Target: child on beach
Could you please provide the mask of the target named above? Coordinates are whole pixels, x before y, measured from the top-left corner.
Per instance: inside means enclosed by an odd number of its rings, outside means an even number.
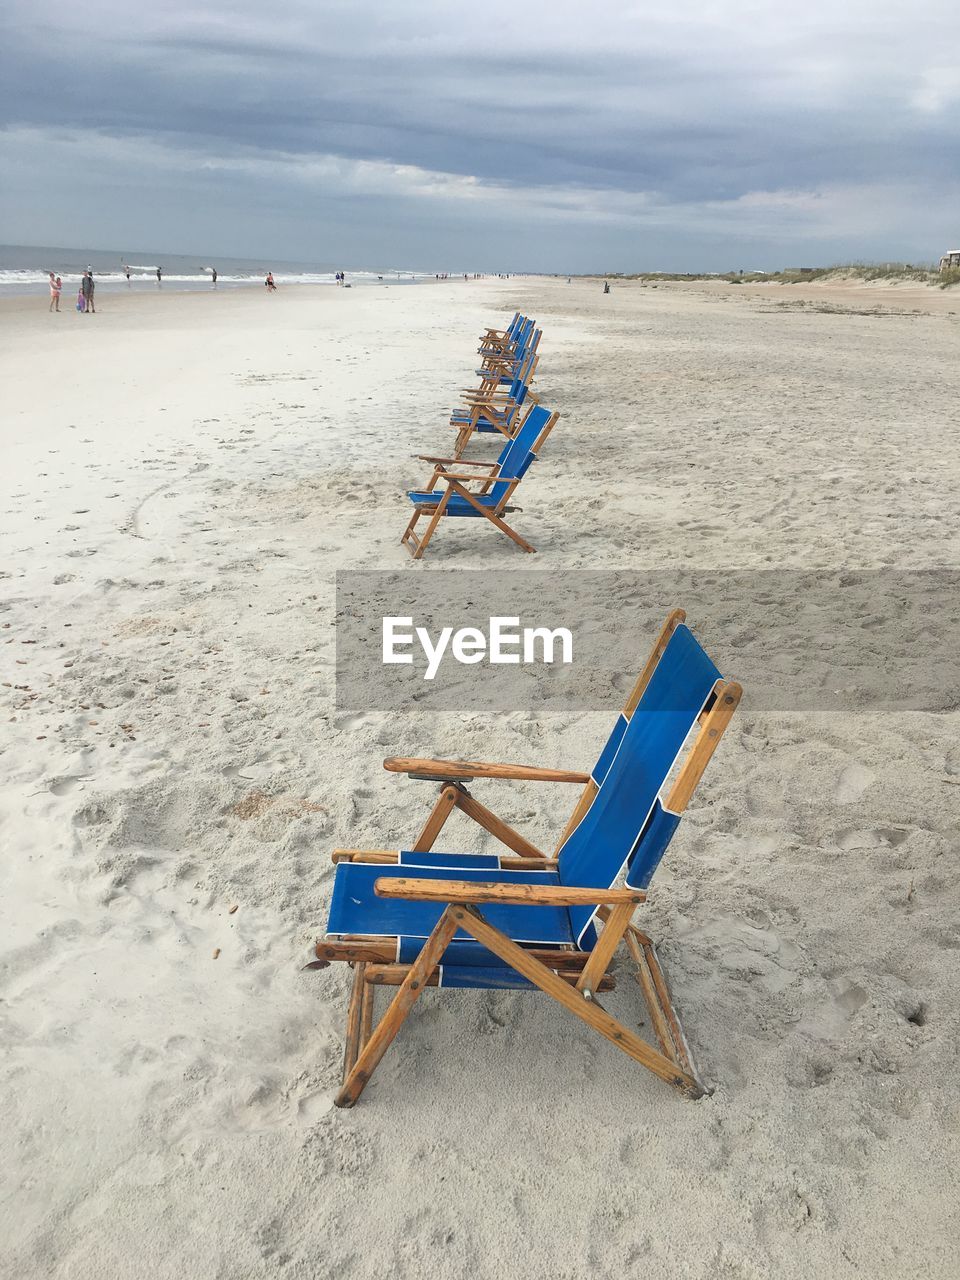
[[[76,307],[77,311],[83,313],[86,308],[86,298],[84,293],[83,284],[81,283],[77,296]]]
[[[55,276],[53,272],[49,272],[50,296],[50,303],[49,310],[59,312],[60,309],[59,304],[62,285],[62,281],[59,275]]]

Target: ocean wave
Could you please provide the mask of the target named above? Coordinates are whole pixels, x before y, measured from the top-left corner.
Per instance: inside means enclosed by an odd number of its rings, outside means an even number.
[[[28,288],[48,285],[48,271],[40,269],[1,269],[0,274],[0,287],[21,286]],[[303,285],[335,284],[334,273],[299,272],[287,273],[273,271],[274,279],[278,285]],[[404,272],[382,273],[359,271],[347,274],[347,283],[374,283],[431,278],[421,273]],[[162,273],[163,283],[200,285],[213,283],[209,273]],[[231,284],[263,284],[266,270],[253,273],[218,273],[218,283]],[[123,271],[101,271],[94,269],[94,276],[97,283],[126,285],[127,279]],[[130,282],[156,282],[155,270],[131,270]],[[83,271],[60,272],[64,285],[72,282],[79,283]]]

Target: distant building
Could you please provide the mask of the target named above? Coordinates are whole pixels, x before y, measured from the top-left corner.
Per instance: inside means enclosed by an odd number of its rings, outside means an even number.
[[[812,267],[794,267],[790,268],[784,268],[782,275],[805,275],[812,274],[816,270]]]
[[[960,249],[955,249],[949,251],[940,258],[939,267],[939,271],[943,272],[949,269],[960,269]]]

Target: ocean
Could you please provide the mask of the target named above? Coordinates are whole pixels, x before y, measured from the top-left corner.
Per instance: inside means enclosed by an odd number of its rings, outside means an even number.
[[[0,245],[0,296],[46,294],[49,270],[62,276],[64,296],[77,289],[82,274],[88,267],[93,270],[98,290],[209,290],[212,286],[211,268],[218,270],[218,289],[262,285],[267,271],[272,271],[277,285],[334,284],[336,270],[345,270],[347,283],[358,285],[386,283],[411,283],[427,277],[426,273],[390,268],[350,270],[346,265],[229,258],[201,258],[139,250],[109,251],[43,246]],[[157,285],[156,267],[162,268],[162,285]],[[125,267],[130,269],[130,280],[126,278]]]

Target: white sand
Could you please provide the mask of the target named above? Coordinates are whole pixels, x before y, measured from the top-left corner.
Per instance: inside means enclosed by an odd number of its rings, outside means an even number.
[[[689,1105],[542,998],[504,993],[427,993],[355,1110],[334,1111],[349,971],[300,972],[326,917],[331,847],[409,844],[433,791],[382,772],[384,754],[434,754],[590,766],[609,728],[608,717],[583,713],[563,722],[333,712],[332,582],[335,568],[774,567],[959,565],[960,297],[934,290],[614,286],[514,281],[403,288],[102,297],[97,317],[47,316],[45,303],[3,303],[3,698],[0,900],[0,1274],[11,1277],[302,1278],[628,1276],[701,1278],[953,1276],[958,1225],[960,712],[835,717],[750,712],[749,696],[663,866],[641,920],[656,938],[712,1097]],[[540,550],[529,559],[484,528],[442,529],[424,567],[399,548],[405,486],[426,479],[409,455],[447,451],[452,392],[471,381],[476,334],[518,305],[544,322],[540,392],[564,417],[530,480],[517,526]],[[563,822],[570,795],[489,784],[481,797],[546,845]],[[640,995],[625,977],[609,1006],[628,1018]]]

